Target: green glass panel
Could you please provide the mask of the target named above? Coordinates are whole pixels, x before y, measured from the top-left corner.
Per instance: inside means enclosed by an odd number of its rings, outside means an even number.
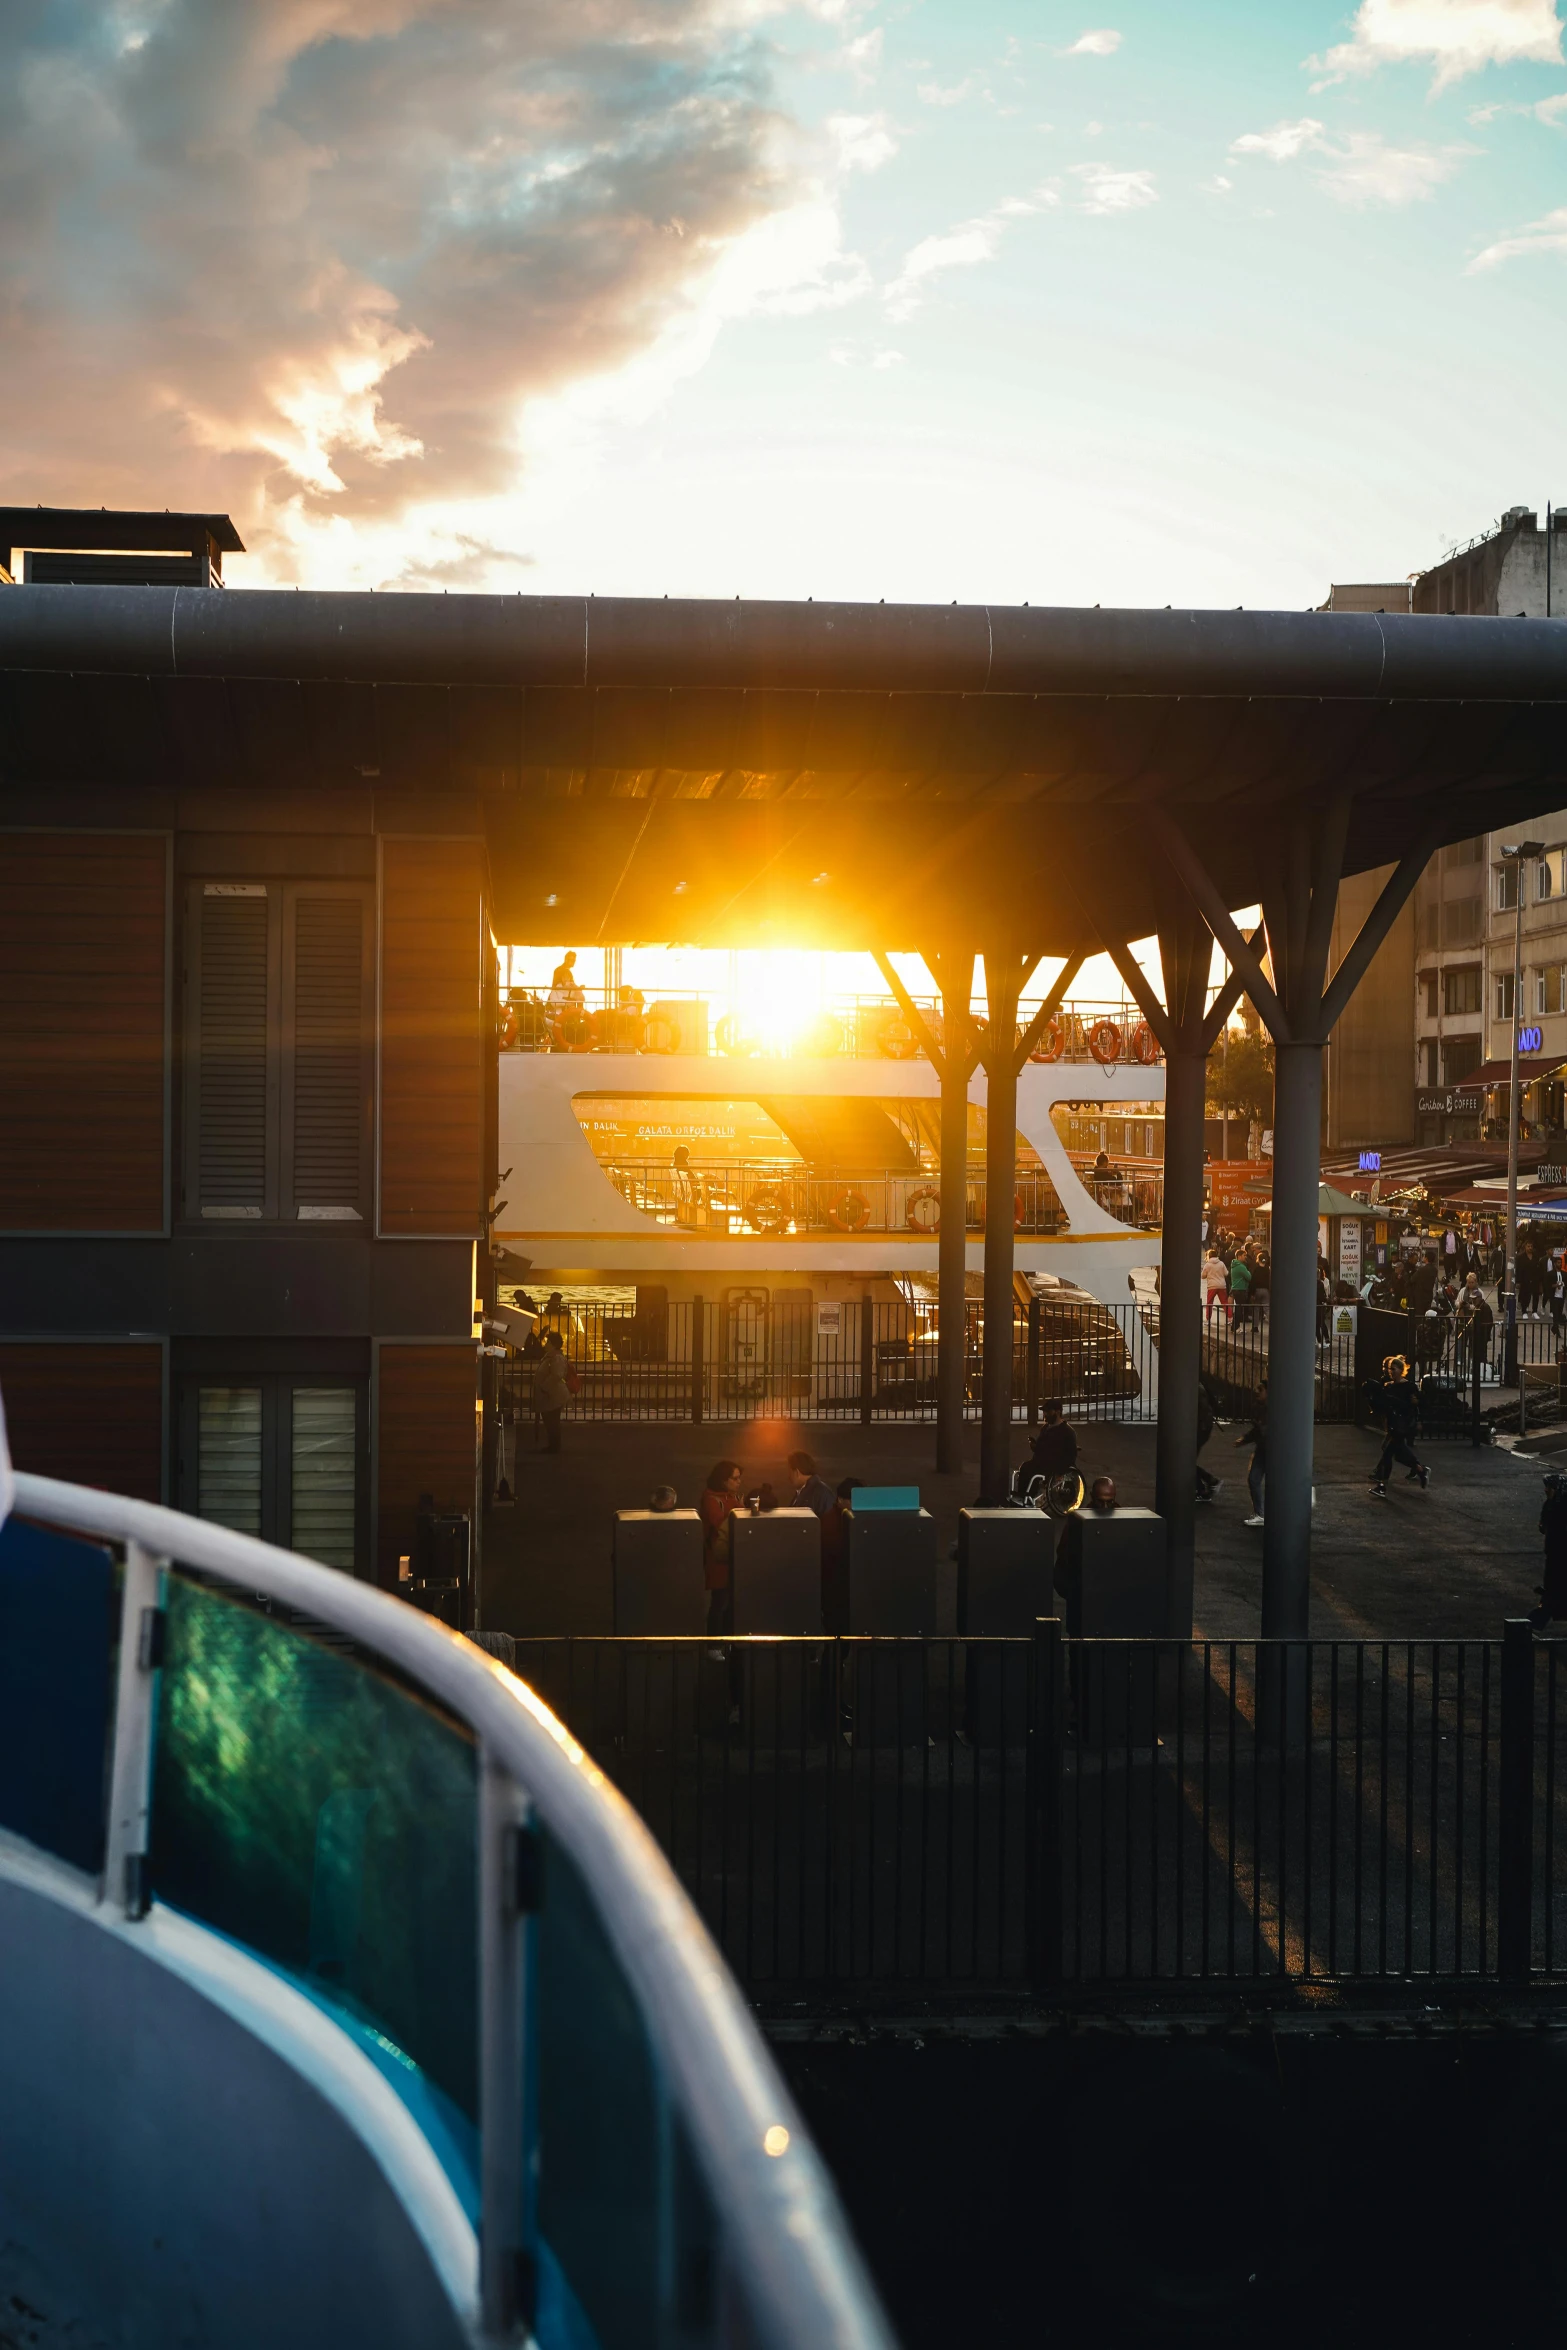
[[[543,1904],[538,1923],[537,2016],[540,2046],[538,2185],[538,2227],[551,2255],[604,2350],[643,2350],[660,2293],[659,2227],[664,2133],[653,2057],[636,2003],[578,1871],[557,1844],[546,1851]]]
[[[155,1761],[151,1881],[153,1895],[231,1936],[383,2035],[471,2120],[477,2120],[476,1754],[468,1731],[354,1654],[342,1653],[235,1596],[172,1574]]]

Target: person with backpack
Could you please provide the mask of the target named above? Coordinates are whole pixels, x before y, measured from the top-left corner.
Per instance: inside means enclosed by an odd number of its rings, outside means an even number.
[[[1413,1452],[1413,1440],[1419,1429],[1420,1385],[1413,1366],[1404,1356],[1394,1356],[1384,1362],[1382,1380],[1367,1383],[1374,1415],[1381,1419],[1385,1434],[1384,1446],[1372,1475],[1371,1495],[1386,1501],[1388,1473],[1395,1459],[1406,1467],[1406,1481],[1417,1481],[1423,1490],[1429,1485],[1429,1471]]]

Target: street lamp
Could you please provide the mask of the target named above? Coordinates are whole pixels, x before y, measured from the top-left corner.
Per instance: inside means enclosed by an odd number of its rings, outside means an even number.
[[[1520,1024],[1522,1016],[1521,974],[1522,923],[1526,864],[1543,856],[1545,844],[1531,840],[1500,849],[1501,858],[1513,865],[1515,877],[1515,931],[1512,998],[1506,1247],[1506,1274],[1509,1332],[1515,1327],[1518,1159],[1520,1114],[1519,1062]]]

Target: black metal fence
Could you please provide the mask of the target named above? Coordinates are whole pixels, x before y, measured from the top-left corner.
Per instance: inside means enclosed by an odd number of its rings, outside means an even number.
[[[1567,1912],[1559,1889],[1567,1703],[1561,1647],[1510,1624],[1504,1642],[1068,1643],[1050,1623],[1035,1640],[519,1640],[517,1665],[643,1814],[742,1981],[763,1994],[905,1984],[950,1992],[1211,1980],[1522,1979],[1567,1965]]]
[[[777,1417],[874,1423],[935,1420],[938,1339],[935,1318],[916,1306],[860,1298],[827,1304],[810,1294],[757,1288],[726,1291],[721,1299],[672,1301],[645,1312],[593,1305],[574,1307],[546,1324],[562,1334],[570,1389],[567,1416],[583,1421],[687,1420],[697,1424]],[[1151,1420],[1157,1417],[1157,1350],[1138,1307],[1038,1300],[1012,1328],[1015,1415],[1032,1423],[1045,1400],[1058,1399],[1078,1420]],[[501,1364],[497,1398],[506,1425],[525,1430],[533,1415],[537,1359],[518,1354]],[[980,1308],[966,1310],[965,1389],[969,1411],[978,1416],[985,1332]]]

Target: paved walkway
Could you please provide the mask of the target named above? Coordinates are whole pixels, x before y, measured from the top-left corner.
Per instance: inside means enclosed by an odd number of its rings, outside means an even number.
[[[521,1454],[515,1507],[490,1514],[485,1533],[485,1620],[490,1627],[522,1633],[608,1633],[611,1628],[610,1540],[613,1510],[644,1504],[656,1483],[673,1482],[683,1504],[694,1503],[711,1462],[726,1454],[744,1462],[748,1482],[768,1478],[787,1496],[786,1452],[805,1445],[831,1482],[851,1473],[868,1482],[916,1482],[938,1521],[942,1557],[938,1630],[955,1626],[955,1568],[944,1556],[956,1537],[958,1510],[976,1498],[979,1431],[969,1430],[970,1463],[961,1477],[936,1477],[931,1427],[772,1424],[568,1424],[562,1456]],[[1417,1638],[1497,1635],[1503,1615],[1528,1609],[1539,1573],[1538,1517],[1544,1461],[1449,1442],[1424,1449],[1434,1474],[1424,1494],[1396,1471],[1387,1504],[1368,1497],[1377,1439],[1352,1427],[1318,1428],[1312,1629],[1321,1638]],[[1207,1638],[1249,1638],[1259,1631],[1261,1533],[1246,1528],[1245,1452],[1232,1449],[1239,1425],[1217,1428],[1203,1458],[1227,1482],[1219,1499],[1198,1511],[1197,1624]],[[1084,1474],[1112,1473],[1122,1501],[1153,1504],[1154,1431],[1111,1424],[1080,1430]],[[1027,1449],[1020,1428],[1015,1457]]]

